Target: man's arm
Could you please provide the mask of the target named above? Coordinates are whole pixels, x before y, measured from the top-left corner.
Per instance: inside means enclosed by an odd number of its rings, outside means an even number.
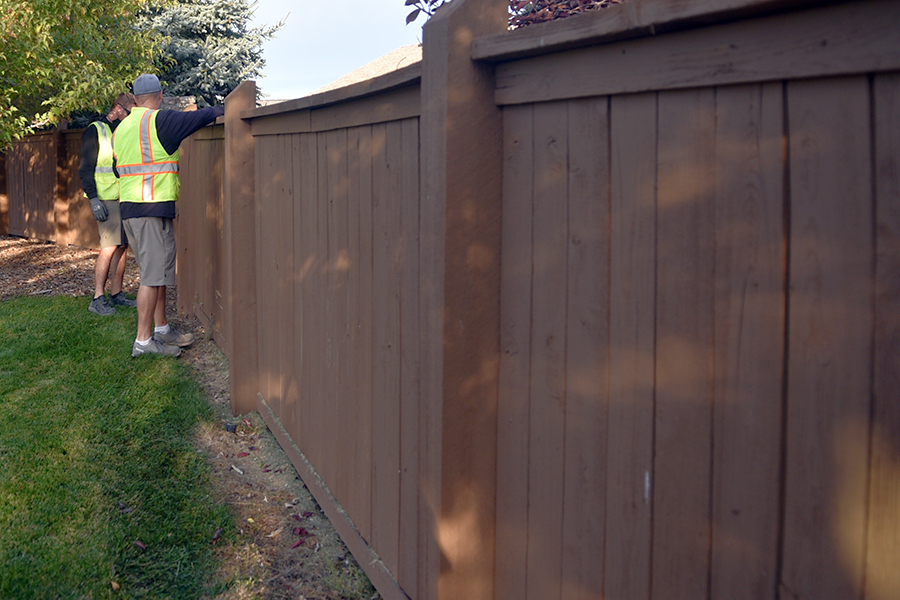
[[[95,198],[98,196],[94,176],[97,160],[99,153],[99,145],[97,128],[93,126],[89,126],[83,133],[81,143],[80,164],[78,173],[82,183],[82,187],[88,198]]]
[[[193,111],[183,112],[168,110],[161,110],[157,116],[157,133],[160,142],[167,153],[172,154],[178,149],[182,141],[201,128],[213,122],[220,116],[224,115],[224,106],[215,106]]]

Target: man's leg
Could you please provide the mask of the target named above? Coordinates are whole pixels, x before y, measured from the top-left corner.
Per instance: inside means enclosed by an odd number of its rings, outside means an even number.
[[[137,336],[137,340],[142,341],[148,340],[152,338],[153,332],[152,324],[157,307],[160,287],[156,286],[149,286],[141,285],[138,290],[137,297],[137,311],[138,317]]]
[[[116,253],[120,247],[116,246],[108,246],[101,249],[98,255],[95,267],[95,285],[94,298],[97,298],[105,294],[105,286],[113,261],[116,260]],[[121,290],[121,281],[118,288]]]
[[[163,327],[167,325],[166,310],[166,294],[167,286],[157,286],[157,297],[154,314],[154,323],[156,327]]]
[[[113,296],[122,291],[123,285],[124,275],[126,267],[126,261],[124,256],[126,247],[122,246],[116,246],[110,261],[109,270],[112,276],[110,278],[110,292]]]

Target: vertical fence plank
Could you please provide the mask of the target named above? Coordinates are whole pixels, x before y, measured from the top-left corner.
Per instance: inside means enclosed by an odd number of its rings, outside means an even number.
[[[610,367],[609,395],[604,583],[607,597],[634,600],[648,600],[650,596],[651,514],[650,483],[652,472],[654,397],[653,393],[655,328],[656,192],[657,98],[655,93],[610,98],[611,219],[610,236]]]
[[[405,589],[412,591],[419,588],[417,563],[418,557],[419,502],[418,481],[420,476],[419,465],[419,407],[420,403],[419,346],[419,299],[418,294],[419,272],[419,171],[418,158],[419,136],[418,119],[407,119],[400,122],[400,178],[401,188],[399,197],[400,269],[399,277],[400,291],[400,446],[400,503],[399,544],[400,552],[398,577]]]
[[[710,485],[712,394],[712,304],[715,164],[714,157],[715,111],[712,89],[661,93],[659,98],[657,298],[656,439],[653,485],[653,598],[677,599],[700,599],[707,595],[710,542]]]
[[[275,260],[276,251],[274,231],[277,226],[277,217],[274,199],[276,163],[281,150],[276,136],[269,136],[258,141],[257,167],[256,172],[272,173],[270,176],[257,178],[258,217],[257,222],[257,231],[259,266],[258,289],[259,354],[259,392],[266,401],[271,403],[275,402],[275,372],[277,361],[277,343],[280,335],[277,329],[277,319],[271,317],[277,314],[276,298],[278,281]]]
[[[504,148],[502,244],[500,358],[497,436],[497,496],[496,505],[497,547],[505,549],[495,555],[496,600],[520,600],[526,598],[528,491],[530,368],[533,193],[533,106],[525,105],[504,108]]]
[[[711,598],[723,600],[761,600],[775,597],[778,548],[784,354],[786,259],[784,220],[784,185],[783,100],[781,84],[758,86],[736,86],[717,90],[716,174],[715,371],[713,512]]]
[[[877,76],[874,87],[875,97],[876,231],[875,371],[872,452],[865,599],[880,600],[900,596],[900,511],[900,401],[900,311],[897,306],[900,301],[900,74]]]
[[[348,197],[347,129],[339,129],[324,133],[327,158],[327,179],[328,195],[325,199],[328,212],[328,259],[326,264],[328,308],[326,318],[329,323],[333,362],[328,372],[328,403],[329,419],[332,424],[327,453],[333,457],[333,486],[330,490],[340,504],[346,503],[349,492],[349,481],[340,475],[340,470],[350,460],[346,453],[349,446],[343,442],[347,434],[352,431],[349,427],[348,399],[345,387],[349,376],[348,363],[348,315],[347,311],[348,291]]]
[[[563,600],[600,600],[602,591],[605,526],[605,512],[609,339],[609,139],[608,102],[606,98],[569,102],[568,138],[569,202],[568,226],[566,388],[562,561],[561,572]]]
[[[374,459],[373,492],[373,543],[390,571],[397,574],[398,561],[400,440],[399,411],[399,310],[397,258],[397,224],[394,219],[400,191],[398,153],[399,138],[392,124],[373,125],[373,140],[378,148],[373,168],[374,281],[373,300],[375,325],[373,349],[375,354],[374,385],[373,455]]]
[[[559,598],[562,549],[562,523],[566,398],[566,319],[568,211],[568,193],[567,154],[568,148],[567,103],[559,102],[534,107],[534,222],[540,224],[533,229],[533,253],[531,365],[530,448],[529,454],[527,591],[529,599],[551,600]]]
[[[873,272],[871,152],[868,81],[862,78],[790,82],[788,88],[791,212],[788,405],[783,567],[782,583],[785,593],[824,600],[860,598],[863,572],[871,383]]]
[[[373,150],[371,125],[359,130],[359,223],[359,302],[358,319],[360,364],[358,372],[359,386],[358,432],[360,436],[357,442],[357,461],[359,469],[354,488],[361,512],[358,517],[357,525],[364,538],[372,541],[372,480],[373,464],[372,441],[374,423],[372,386],[374,355],[372,346],[374,324],[373,301],[374,288],[373,271],[373,197],[372,178]]]

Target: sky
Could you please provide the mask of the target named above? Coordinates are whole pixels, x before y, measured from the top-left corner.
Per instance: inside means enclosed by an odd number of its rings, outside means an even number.
[[[265,99],[285,100],[303,97],[401,46],[421,43],[424,14],[408,26],[405,18],[412,10],[401,0],[355,0],[351,2],[328,0],[258,0],[250,26],[273,25],[286,16],[288,20],[273,38],[263,43],[263,58],[267,62],[257,83]]]

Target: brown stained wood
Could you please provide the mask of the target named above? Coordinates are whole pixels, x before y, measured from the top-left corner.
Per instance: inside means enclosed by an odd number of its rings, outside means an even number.
[[[873,268],[871,150],[869,83],[866,77],[788,83],[787,94],[789,133],[791,210],[788,389],[782,592],[823,600],[860,598],[865,558],[866,494],[870,437],[869,428],[872,390]]]
[[[514,31],[484,36],[476,39],[472,47],[472,59],[496,62],[513,59],[518,57],[575,48],[580,46],[599,44],[613,40],[657,34],[668,31],[691,28],[710,21],[731,19],[738,15],[746,17],[784,10],[796,10],[806,5],[815,5],[819,0],[728,0],[711,2],[707,0],[683,0],[676,2],[661,2],[653,0],[631,0],[627,3],[609,6],[601,10],[588,12],[575,19],[561,19],[522,28]]]
[[[407,119],[400,122],[401,182],[399,201],[400,254],[399,258],[400,360],[400,504],[399,539],[399,568],[397,575],[405,590],[419,590],[418,571],[420,511],[428,506],[421,506],[418,481],[420,477],[420,420],[419,409],[421,397],[420,386],[419,340],[419,197],[419,140],[418,119]]]
[[[785,153],[782,85],[771,84],[763,86],[738,86],[716,90],[716,165],[715,380],[714,403],[711,598],[723,600],[762,600],[776,597],[783,406],[786,258],[784,211]]]
[[[876,77],[874,85],[876,224],[875,339],[874,399],[868,533],[865,598],[875,600],[900,594],[900,534],[900,457],[900,367],[900,275],[900,157],[900,75]]]
[[[335,475],[337,460],[331,451],[335,433],[331,409],[330,384],[334,375],[333,352],[333,324],[328,320],[329,312],[329,237],[331,233],[329,228],[328,167],[327,146],[324,133],[313,133],[316,140],[317,167],[316,178],[317,189],[315,198],[317,219],[316,240],[316,251],[317,261],[315,277],[316,313],[318,317],[315,356],[316,371],[314,377],[315,394],[312,400],[316,406],[315,460],[313,464],[324,479]]]
[[[294,232],[293,228],[294,188],[292,165],[292,141],[290,136],[280,136],[280,162],[284,171],[284,181],[279,181],[277,213],[278,217],[277,242],[277,250],[279,258],[279,296],[278,300],[279,322],[278,369],[279,383],[279,393],[282,404],[281,415],[285,422],[293,424],[294,407],[292,401],[296,383],[293,369],[294,341],[294,287],[292,282],[294,270]]]
[[[567,280],[566,397],[561,579],[563,600],[599,600],[602,596],[605,535],[606,507],[607,419],[609,380],[609,220],[610,212],[608,99],[602,98],[569,103],[568,188],[569,192]]]
[[[711,478],[713,298],[715,97],[712,89],[659,94],[658,174],[656,400],[654,473],[651,481],[653,502],[653,559],[652,589],[654,598],[691,599],[707,596],[710,540],[710,482]]]
[[[650,598],[651,516],[651,485],[653,471],[654,361],[656,288],[656,188],[657,102],[656,93],[610,98],[610,203],[610,351],[606,502],[606,523],[604,584],[607,597],[646,600]]]
[[[372,181],[373,147],[371,126],[359,127],[359,168],[358,172],[359,188],[357,203],[359,212],[359,245],[358,268],[359,304],[357,318],[359,364],[357,372],[359,386],[358,397],[357,427],[359,434],[356,459],[359,471],[354,486],[354,491],[358,497],[359,513],[353,516],[361,534],[367,540],[372,540],[372,486],[373,458],[372,445],[374,421],[373,406],[373,331],[375,326],[372,302],[374,290],[373,265],[373,223],[372,210],[373,198]]]
[[[302,313],[300,355],[294,359],[300,359],[300,415],[301,423],[299,434],[292,432],[305,455],[310,458],[317,447],[322,424],[318,401],[320,394],[319,386],[321,381],[317,362],[321,353],[320,338],[321,322],[318,299],[321,287],[319,279],[322,259],[318,251],[318,155],[315,134],[300,134],[295,141],[299,151],[295,158],[299,161],[299,179],[295,215],[299,212],[300,223],[296,248],[301,248],[294,265],[299,269],[297,280]]]
[[[328,195],[326,199],[328,210],[328,235],[327,289],[328,307],[326,311],[326,320],[330,328],[329,339],[333,361],[328,374],[327,387],[328,408],[332,434],[330,438],[327,453],[334,458],[332,478],[335,482],[332,492],[340,503],[345,504],[350,493],[348,478],[340,474],[349,459],[343,438],[354,430],[349,426],[350,413],[346,385],[349,377],[348,362],[348,282],[349,278],[348,235],[348,204],[349,192],[347,154],[347,130],[335,130],[324,134],[327,159],[327,177]]]
[[[590,96],[754,82],[900,69],[900,42],[893,24],[900,21],[900,5],[890,0],[871,0],[842,4],[803,12],[719,25],[715,27],[590,47],[562,54],[552,54],[497,65],[497,104],[545,101]]]
[[[245,415],[255,407],[258,388],[258,343],[259,325],[257,309],[257,227],[255,142],[248,123],[238,118],[241,109],[255,104],[256,86],[251,82],[244,82],[225,99],[226,110],[224,128],[224,191],[222,240],[224,263],[221,267],[224,272],[225,289],[224,320],[225,351],[229,359],[229,379],[232,413]]]
[[[397,573],[399,562],[399,526],[400,434],[399,393],[400,376],[399,347],[399,287],[397,263],[397,204],[400,189],[399,140],[396,129],[389,124],[373,126],[373,142],[375,153],[373,164],[373,318],[375,322],[373,344],[374,361],[373,372],[373,530],[371,543],[392,573]]]
[[[279,337],[276,300],[278,296],[278,283],[276,263],[276,248],[274,232],[278,222],[275,198],[275,184],[274,177],[259,177],[257,193],[258,210],[257,229],[259,271],[257,295],[258,299],[259,345],[258,365],[259,369],[259,392],[263,398],[273,406],[278,406],[277,395],[277,346]],[[258,138],[257,172],[272,173],[276,168],[276,160],[280,153],[280,145],[277,137]]]
[[[531,378],[531,401],[529,415],[528,555],[526,568],[527,598],[551,600],[559,598],[562,549],[562,524],[566,400],[566,336],[568,204],[568,122],[566,102],[534,107],[534,222],[532,255]]]
[[[413,117],[418,117],[421,110],[420,89],[418,85],[412,85],[374,96],[357,99],[353,102],[311,110],[311,131],[323,131],[346,128],[385,122],[398,121]]]
[[[497,459],[496,544],[504,551],[496,553],[496,600],[520,600],[527,597],[526,570],[528,551],[528,489],[531,321],[533,190],[534,135],[533,126],[533,107],[529,105],[504,109],[502,248],[504,255],[501,271],[501,307],[499,384],[497,430]]]

